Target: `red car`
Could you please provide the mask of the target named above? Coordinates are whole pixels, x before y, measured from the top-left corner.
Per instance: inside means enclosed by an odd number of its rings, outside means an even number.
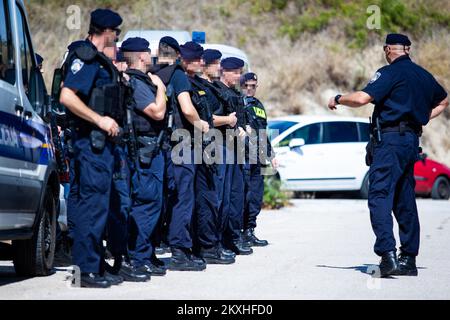
[[[450,199],[450,168],[442,164],[427,158],[427,154],[422,154],[420,159],[415,165],[414,173],[416,182],[416,187],[415,191],[417,195],[424,196],[430,196],[434,199],[442,200],[446,200]]]

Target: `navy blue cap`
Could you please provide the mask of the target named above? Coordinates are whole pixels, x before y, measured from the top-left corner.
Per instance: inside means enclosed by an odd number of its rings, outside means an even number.
[[[35,55],[36,56],[37,64],[37,65],[41,65],[42,64],[44,60],[42,56],[36,53]]]
[[[204,51],[202,46],[197,43],[190,41],[180,46],[180,50],[182,58],[188,60],[194,60],[201,59],[203,52]]]
[[[397,44],[407,46],[411,46],[411,42],[407,36],[402,34],[388,34],[386,38],[386,44],[389,45],[395,45]]]
[[[132,38],[129,38],[122,43],[120,50],[123,52],[149,52],[150,50],[149,45],[150,45],[148,41],[142,38],[136,37]]]
[[[258,78],[256,74],[251,72],[250,72],[241,76],[240,83],[242,87],[247,81],[258,81]]]
[[[219,50],[211,49],[206,49],[203,53],[202,59],[203,59],[206,64],[210,64],[214,62],[215,61],[220,60],[222,56],[222,54]]]
[[[228,57],[230,58],[226,58],[221,61],[221,65],[222,69],[227,70],[234,70],[243,68],[245,64],[244,61],[238,58],[234,57]]]
[[[103,29],[114,29],[121,25],[123,20],[119,14],[109,9],[97,9],[92,12],[91,13],[91,24]]]
[[[164,43],[178,52],[180,52],[180,46],[177,40],[172,37],[168,36],[164,36],[166,37],[161,38],[159,44]]]

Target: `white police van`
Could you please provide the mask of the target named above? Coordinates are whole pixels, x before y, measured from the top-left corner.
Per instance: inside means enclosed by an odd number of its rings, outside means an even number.
[[[39,275],[47,275],[51,272],[55,247],[56,214],[59,198],[59,180],[50,127],[44,120],[48,112],[48,101],[44,82],[37,65],[30,32],[28,26],[26,11],[23,1],[11,0],[0,0],[0,240],[3,245],[12,245],[12,257],[17,274],[30,276]]]

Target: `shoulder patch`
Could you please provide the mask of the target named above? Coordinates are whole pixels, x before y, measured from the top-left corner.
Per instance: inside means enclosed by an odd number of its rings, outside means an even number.
[[[74,75],[80,71],[83,67],[84,66],[84,62],[79,59],[75,59],[72,63],[71,67],[71,71]]]
[[[371,84],[375,82],[381,77],[381,73],[380,72],[376,72],[375,74],[370,81],[369,84]]]

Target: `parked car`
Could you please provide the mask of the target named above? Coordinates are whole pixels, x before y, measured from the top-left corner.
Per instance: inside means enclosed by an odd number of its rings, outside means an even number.
[[[416,194],[427,197],[431,196],[433,199],[442,200],[446,200],[450,199],[450,168],[440,163],[428,158],[426,154],[422,154],[420,160],[416,163],[414,171],[416,183]]]
[[[269,121],[269,137],[276,152],[280,163],[278,178],[282,181],[284,190],[299,192],[334,192],[349,191],[356,192],[363,198],[367,198],[369,185],[368,168],[365,163],[365,147],[369,139],[369,119],[362,118],[330,116],[287,116]],[[421,196],[430,196],[434,199],[450,199],[450,169],[444,165],[424,157],[415,164],[416,193]]]

